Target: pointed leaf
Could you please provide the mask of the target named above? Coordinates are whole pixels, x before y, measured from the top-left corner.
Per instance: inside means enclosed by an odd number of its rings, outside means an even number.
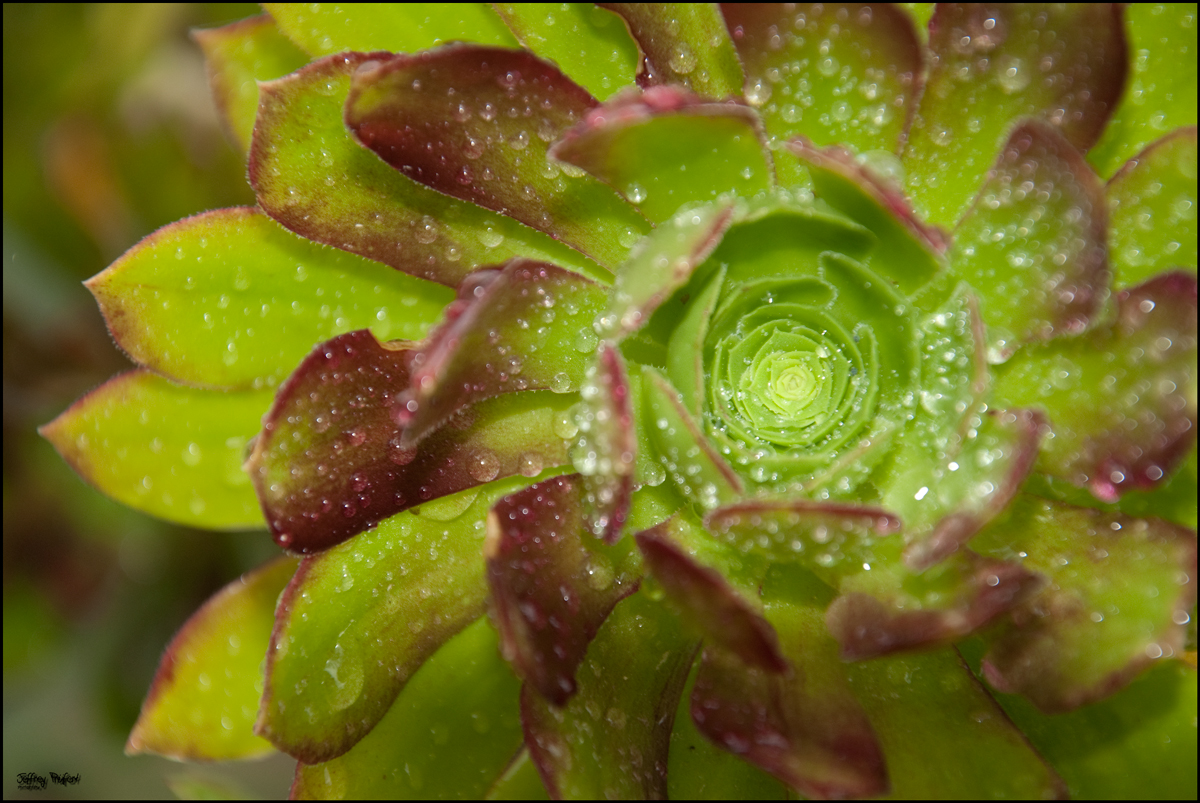
[[[635,594],[618,604],[597,634],[578,673],[579,690],[563,710],[555,709],[527,684],[522,691],[522,720],[530,753],[552,798],[570,799],[640,799],[665,797],[668,753],[674,715],[697,645],[682,632],[675,618],[642,594]]]
[[[895,799],[930,799],[945,796],[961,799],[1053,799],[1066,797],[1065,784],[973,676],[953,648],[848,664],[846,670],[849,682],[868,717],[886,756]]]
[[[211,91],[226,135],[243,155],[249,150],[258,104],[257,81],[271,80],[303,67],[308,61],[307,56],[282,34],[271,17],[264,14],[214,29],[193,30],[192,36],[204,52]]]
[[[598,323],[603,337],[619,338],[634,332],[648,321],[655,310],[669,298],[674,291],[685,285],[695,269],[709,256],[735,218],[733,207],[727,204],[714,204],[700,209],[684,211],[660,225],[652,236],[644,239],[617,275],[608,311]]]
[[[861,572],[843,577],[838,585],[841,595],[827,608],[826,627],[839,642],[844,660],[860,660],[915,648],[945,644],[959,639],[990,623],[1036,592],[1044,579],[1016,563],[986,558],[966,549],[961,549],[916,577],[889,556],[875,564],[863,564]]]
[[[625,572],[597,571],[597,566],[608,561],[603,555],[596,557],[581,537],[584,528],[582,484],[578,475],[550,479],[500,500],[488,515],[485,554],[495,622],[501,636],[501,648],[530,688],[559,707],[576,691],[575,674],[589,643],[616,603],[637,589],[638,578]]]
[[[718,8],[711,4],[677,3],[650,4],[628,3],[603,3],[598,5],[616,12],[623,18],[630,33],[639,45],[643,59],[637,75],[638,84],[644,87],[666,84],[682,85],[701,95],[716,99],[740,95],[744,81],[741,65]]]
[[[1118,294],[1116,321],[1078,338],[1054,341],[1027,354],[1023,350],[995,376],[994,405],[1044,408],[1054,434],[1042,447],[1036,469],[1089,489],[1098,499],[1112,502],[1129,489],[1152,487],[1170,473],[1195,441],[1197,413],[1196,402],[1197,289],[1195,276],[1169,272]]]
[[[583,409],[575,417],[581,435],[572,447],[572,460],[581,476],[585,502],[585,521],[591,532],[611,544],[618,540],[629,512],[635,476],[638,441],[634,424],[630,383],[623,358],[615,347],[606,341],[600,345],[595,366],[588,371],[588,376],[581,390]]]
[[[1074,149],[1085,150],[1097,141],[1121,96],[1127,65],[1127,51],[1120,7],[1106,3],[1064,7],[1020,7],[1009,4],[942,4],[929,23],[932,67],[902,155],[907,185],[924,218],[936,224],[953,225],[963,213],[1010,132],[1011,125],[1022,117],[1037,117],[1057,126]]]
[[[904,293],[911,293],[926,283],[943,265],[942,254],[946,251],[950,238],[942,229],[923,222],[916,216],[901,189],[893,182],[869,167],[862,165],[847,151],[837,146],[819,149],[802,137],[787,144],[787,148],[809,166],[816,196],[864,227],[878,239],[877,256],[869,262],[871,267],[896,282]]]
[[[263,5],[289,37],[314,57],[355,50],[420,51],[446,41],[462,40],[502,46],[515,46],[512,35],[487,3],[459,3],[442,6],[425,4],[419,6],[368,4],[335,5],[278,3],[268,3]]]
[[[527,748],[523,746],[505,771],[488,790],[486,796],[487,800],[550,800]]]
[[[797,603],[795,583],[782,594],[768,599],[766,614],[776,628],[791,671],[779,676],[749,667],[715,646],[705,647],[692,696],[691,714],[699,729],[718,745],[763,768],[809,798],[871,797],[888,791],[888,775],[879,745],[863,710],[850,691],[833,642],[826,634],[819,607]]]
[[[783,142],[801,134],[821,146],[843,144],[861,153],[875,150],[894,155],[921,92],[922,48],[911,19],[900,9],[890,5],[864,6],[798,4],[794,7],[778,4],[725,3],[720,7],[746,72],[745,97],[760,111],[769,134]]]
[[[276,601],[297,568],[297,559],[282,557],[242,576],[209,599],[182,627],[165,652],[125,749],[128,754],[150,752],[181,760],[222,760],[257,757],[274,751],[270,743],[255,735],[253,727],[263,686],[262,661],[272,630]]]
[[[128,506],[180,524],[211,529],[246,529],[262,527],[264,521],[248,475],[242,469],[245,450],[272,398],[269,391],[222,392],[181,387],[142,368],[119,375],[85,396],[51,422],[39,429],[80,476],[98,489]]]
[[[207,212],[172,224],[147,237],[88,283],[118,344],[138,362],[184,383],[245,389],[275,386],[282,381],[314,345],[350,328],[369,327],[379,338],[421,338],[453,296],[443,287],[401,274],[387,266],[311,243],[283,229],[262,213],[248,207]]]
[[[487,592],[482,552],[486,512],[494,500],[520,486],[520,481],[512,480],[461,493],[394,516],[377,527],[314,557],[305,558],[281,599],[267,657],[267,681],[256,730],[281,749],[309,764],[341,756],[367,735],[386,714],[412,674],[449,639],[479,617],[485,609]]]
[[[401,446],[409,448],[464,408],[485,399],[522,390],[550,389],[561,394],[579,388],[597,342],[592,323],[606,296],[603,288],[577,275],[551,264],[515,259],[498,271],[479,272],[460,288],[459,298],[448,310],[445,321],[410,358],[410,388],[398,396],[392,407],[393,419],[403,428]]]
[[[298,764],[291,795],[301,799],[480,799],[504,769],[522,743],[518,703],[520,684],[498,653],[495,633],[481,618],[450,639],[422,665],[371,732],[344,755],[319,764]]]
[[[1065,780],[1073,799],[1195,799],[1197,786],[1195,767],[1196,743],[1197,678],[1195,668],[1179,660],[1158,662],[1129,686],[1103,700],[1066,713],[1047,715],[1020,695],[992,694],[1013,722]],[[975,655],[967,658],[977,665]]]
[[[672,603],[680,609],[687,620],[723,651],[746,665],[777,673],[787,671],[788,665],[780,650],[776,633],[759,611],[757,601],[750,601],[727,581],[719,570],[700,563],[672,538],[670,523],[665,522],[655,527],[638,533],[635,538],[649,571],[666,592]]]
[[[970,283],[978,296],[981,314],[987,326],[987,351],[989,362],[1003,362],[1023,343],[1076,333],[1092,324],[1108,294],[1109,275],[1106,257],[1106,209],[1101,184],[1078,152],[1051,124],[1029,121],[1015,128],[976,200],[956,230],[953,250],[949,260],[955,274]]]
[[[1112,177],[1106,188],[1110,220],[1108,244],[1115,286],[1119,289],[1140,283],[1178,266],[1195,272],[1197,265],[1197,139],[1196,126],[1175,131],[1156,141],[1128,162]]]
[[[668,797],[673,800],[730,800],[735,799],[764,800],[789,800],[790,789],[772,775],[715,744],[700,732],[690,714],[691,701],[701,662],[694,663],[680,700],[674,722],[668,764]]]
[[[340,336],[316,348],[280,389],[247,465],[274,537],[281,547],[304,553],[325,549],[403,510],[501,477],[538,475],[544,468],[567,463],[567,451],[559,423],[575,400],[572,396],[536,392],[512,394],[483,402],[411,449],[401,446],[399,427],[393,422],[390,402],[409,387],[411,344],[383,344],[365,329]]]
[[[1046,713],[1069,710],[1112,693],[1159,657],[1169,657],[1183,650],[1185,626],[1196,597],[1196,537],[1193,531],[1155,519],[1139,519],[1025,497],[1013,505],[1011,515],[986,530],[972,543],[987,554],[1020,554],[1023,566],[1049,578],[1049,586],[1012,613],[1012,622],[993,637],[983,670],[990,683],[1002,691],[1023,693]]]
[[[406,273],[455,287],[476,267],[498,264],[514,256],[545,259],[592,276],[606,273],[576,251],[505,216],[440,194],[398,173],[354,140],[343,121],[343,108],[355,70],[364,63],[390,58],[391,54],[353,53],[316,61],[294,74],[260,85],[260,105],[249,160],[249,178],[264,211],[287,228],[308,239],[380,261]]]
[[[596,100],[552,65],[527,52],[458,44],[413,55],[403,55],[361,63],[353,74],[345,115],[346,123],[357,139],[404,175],[442,193],[502,213],[573,246],[611,270],[625,260],[629,244],[649,231],[649,224],[609,188],[590,176],[564,174],[546,155],[549,144],[596,106]]]
[[[708,509],[731,502],[744,494],[744,484],[733,468],[718,452],[702,431],[699,424],[687,410],[678,393],[658,371],[649,366],[643,366],[644,415],[649,415],[652,422],[651,437],[666,473],[681,494]]]
[[[1180,126],[1195,126],[1197,122],[1197,41],[1196,8],[1191,4],[1131,4],[1124,9],[1125,22],[1130,40],[1129,51],[1132,55],[1127,88],[1099,143],[1089,151],[1088,158],[1102,177],[1112,176],[1123,164],[1155,141]]]
[[[556,63],[564,73],[598,99],[604,100],[623,87],[632,84],[640,60],[636,43],[632,40],[621,19],[610,11],[583,3],[543,4],[517,3],[493,3],[493,7],[522,45],[544,59]]]
[[[685,204],[710,202],[726,192],[748,197],[767,189],[773,183],[771,167],[760,120],[749,107],[732,102],[712,103],[675,86],[661,86],[622,94],[612,102],[588,112],[583,121],[566,132],[550,149],[550,156],[583,169],[619,191],[654,223],[664,222]]]

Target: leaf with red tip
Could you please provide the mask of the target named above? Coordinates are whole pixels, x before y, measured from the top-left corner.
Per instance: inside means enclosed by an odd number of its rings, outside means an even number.
[[[581,538],[584,529],[582,483],[578,475],[550,479],[499,500],[488,516],[485,552],[495,620],[505,655],[532,688],[554,704],[562,706],[576,689],[575,672],[591,640],[615,604],[637,588],[637,578],[622,573],[596,572],[597,561],[611,565],[605,556],[595,556]]]
[[[637,458],[637,433],[633,418],[630,384],[623,359],[616,347],[606,341],[600,345],[595,366],[590,371],[581,391],[584,408],[575,418],[581,435],[572,447],[572,456],[576,469],[581,472],[587,510],[585,514],[589,530],[611,544],[618,540],[629,512]]]
[[[227,760],[259,756],[274,751],[272,746],[252,731],[263,686],[262,661],[273,625],[276,600],[296,570],[296,559],[279,558],[241,577],[210,598],[181,628],[165,652],[125,749],[128,754],[150,752],[180,760]]]
[[[853,569],[843,569],[843,564],[851,567],[877,559],[875,552],[882,539],[887,539],[900,529],[900,519],[883,509],[848,503],[805,500],[750,500],[713,509],[704,518],[704,526],[713,536],[741,549],[766,549],[774,561],[800,563],[835,584],[837,577]],[[767,536],[767,544],[761,544],[763,536]]]
[[[667,84],[683,85],[700,95],[716,99],[740,95],[744,81],[741,65],[718,8],[711,4],[681,3],[599,3],[601,7],[612,10],[622,17],[630,33],[638,44],[642,55],[642,63],[637,76],[638,84],[644,87]]]
[[[904,517],[905,562],[908,567],[919,572],[940,561],[964,545],[988,522],[1005,510],[1035,465],[1042,433],[1047,427],[1044,416],[1039,411],[1019,410],[991,410],[981,419],[973,414],[966,422],[968,426],[980,422],[970,429],[971,437],[958,443],[947,464],[948,471],[937,470],[916,479],[927,492],[923,497],[931,502],[925,505],[892,506]]]
[[[385,265],[315,244],[288,231],[254,208],[232,208],[199,214],[158,229],[86,283],[98,302],[114,339],[137,362],[183,383],[212,387],[257,389],[279,385],[315,345],[349,329],[370,327],[379,338],[421,338],[453,297],[445,287],[399,273]]]
[[[759,119],[751,109],[738,103],[706,101],[678,86],[651,87],[643,93],[632,90],[588,113],[583,121],[566,132],[550,149],[551,157],[580,167],[618,190],[654,223],[664,222],[685,204],[708,203],[726,192],[749,198],[772,185],[772,169]]]
[[[843,664],[838,660],[835,643],[828,637],[818,607],[796,604],[794,587],[784,598],[768,602],[766,614],[780,635],[780,645],[792,669],[785,674],[774,674],[748,666],[723,649],[712,645],[705,647],[691,700],[691,715],[699,730],[717,745],[764,769],[806,796],[819,799],[874,796],[888,791],[888,771],[871,725],[845,679]]]
[[[827,627],[841,645],[841,656],[847,660],[862,660],[913,648],[944,644],[960,639],[989,623],[1030,595],[1041,585],[1043,579],[1018,564],[984,558],[967,549],[961,549],[914,579],[903,567],[883,563],[844,579],[840,585],[841,596],[830,605],[826,618]]]
[[[267,656],[267,682],[255,730],[284,751],[308,764],[330,760],[348,751],[383,718],[410,677],[443,644],[485,612],[487,588],[481,556],[487,512],[494,500],[518,487],[522,481],[514,479],[459,493],[392,517],[373,529],[318,555],[306,558],[281,598]]]
[[[500,478],[518,475],[533,477],[548,467],[567,463],[567,448],[556,430],[574,400],[572,396],[537,392],[514,394],[484,401],[414,447],[402,446],[389,403],[410,386],[408,359],[414,344],[382,344],[366,330],[344,334],[318,347],[296,370],[277,396],[247,465],[277,544],[302,554],[326,549],[405,509]]]
[[[923,207],[918,210],[927,221],[952,226],[966,208],[1014,123],[1021,117],[1038,117],[1058,127],[1072,147],[1084,152],[1098,139],[1123,92],[1128,61],[1122,10],[1116,4],[1085,4],[1074,6],[1019,6],[1011,4],[941,4],[931,19],[929,45],[935,57],[902,155],[909,190]]]
[[[263,14],[218,28],[192,31],[192,37],[204,52],[210,86],[220,119],[227,136],[244,155],[249,149],[258,105],[257,81],[274,79],[303,67],[308,61],[307,57],[281,33],[270,16]]]
[[[1048,586],[1011,613],[1011,622],[994,635],[982,668],[987,679],[1001,691],[1022,693],[1047,713],[1066,711],[1104,697],[1121,688],[1156,659],[1182,653],[1189,613],[1196,600],[1196,532],[1158,519],[1140,519],[1023,496],[1013,505],[1011,514],[979,535],[973,544],[988,554],[1020,554],[1023,566],[1047,576]]]
[[[483,617],[447,641],[418,670],[374,729],[345,754],[320,764],[298,763],[291,798],[298,799],[422,800],[482,799],[501,775],[523,742],[519,714],[520,683],[499,654],[495,632]]]
[[[406,178],[355,141],[343,122],[343,108],[354,72],[362,63],[392,58],[391,53],[350,53],[321,59],[288,76],[261,84],[259,109],[249,159],[249,177],[262,209],[281,224],[305,238],[373,259],[412,275],[455,287],[476,267],[499,264],[515,256],[547,260],[587,275],[603,276],[607,273],[577,251],[502,215],[444,195]]]
[[[546,156],[548,145],[596,105],[596,100],[552,65],[525,51],[456,44],[414,54],[362,62],[354,73],[345,113],[346,124],[363,144],[404,175],[439,192],[505,214],[573,246],[613,270],[629,253],[625,243],[650,231],[648,223],[609,188],[590,176],[565,175]]]
[[[1109,215],[1108,245],[1115,286],[1119,290],[1137,284],[1174,268],[1185,268],[1195,273],[1197,265],[1197,128],[1192,126],[1180,129],[1156,141],[1128,162],[1111,178],[1106,187]]]
[[[182,387],[142,368],[116,376],[84,397],[39,430],[81,477],[104,493],[133,508],[175,522],[208,529],[246,529],[262,527],[264,520],[248,476],[242,467],[247,447],[272,399],[269,391],[225,392]]]
[[[746,73],[745,96],[761,113],[768,132],[782,142],[801,134],[821,145],[843,144],[861,153],[876,150],[895,153],[921,92],[922,46],[909,15],[894,5],[723,3],[720,7]]]
[[[946,251],[950,238],[941,228],[924,222],[916,215],[901,189],[872,169],[859,163],[851,153],[837,145],[822,149],[801,137],[786,144],[787,148],[809,166],[815,195],[863,226],[877,238],[876,257],[867,262],[872,268],[896,282],[905,293],[912,293],[927,283],[943,266],[942,254]]]
[[[599,100],[604,101],[620,89],[633,83],[640,59],[637,46],[628,33],[619,17],[611,12],[585,3],[549,4],[509,3],[492,3],[493,7],[522,45],[543,59],[554,62],[565,74]]]
[[[543,389],[565,393],[580,387],[597,341],[591,324],[608,295],[602,287],[554,265],[516,258],[498,271],[479,272],[461,286],[458,300],[448,308],[446,319],[410,357],[410,387],[392,402],[392,417],[402,429],[400,445],[409,449],[460,411],[482,400],[517,391]]]
[[[634,594],[617,605],[599,630],[578,673],[579,690],[563,709],[554,708],[527,683],[522,692],[522,720],[531,756],[552,799],[665,799],[669,747],[674,717],[684,683],[695,654],[696,642],[681,631],[677,618],[641,594]]]
[[[1110,277],[1106,257],[1106,230],[1107,214],[1102,185],[1075,147],[1051,124],[1031,120],[1015,128],[974,203],[956,230],[950,263],[956,276],[968,281],[978,296],[982,316],[987,325],[987,349],[989,362],[1004,362],[1022,343],[1078,333],[1092,324],[1107,296]]]
[[[951,648],[844,664],[824,623],[831,592],[808,572],[776,563],[762,584],[767,616],[782,636],[789,659],[803,670],[800,702],[814,709],[814,716],[793,723],[801,735],[811,740],[837,743],[838,735],[852,747],[871,743],[886,759],[890,796],[897,799],[931,799],[945,793],[959,799],[1057,797],[1063,794],[1061,782],[1007,718]],[[834,754],[830,763],[809,769],[816,779],[829,778],[837,768],[843,778],[870,780],[861,759],[871,754],[860,751],[848,754],[859,759],[855,765]]]
[[[728,651],[746,665],[776,673],[785,671],[789,665],[780,651],[776,632],[757,610],[759,606],[749,600],[725,578],[721,571],[698,562],[671,534],[680,524],[676,518],[639,533],[635,537],[649,571],[689,622],[721,648]]]
[[[721,241],[723,235],[736,218],[735,209],[730,205],[715,204],[693,211],[686,211],[659,225],[652,237],[645,238],[617,275],[608,311],[598,323],[602,336],[620,339],[635,331],[648,322],[654,311],[670,297],[673,292],[686,284],[695,269],[701,265]]]
[[[1100,500],[1112,502],[1128,489],[1153,487],[1173,470],[1196,440],[1197,285],[1195,276],[1177,272],[1164,274],[1118,294],[1116,320],[1081,337],[1057,340],[1036,349],[1022,350],[996,374],[995,406],[1037,407],[1045,410],[1054,435],[1043,444],[1036,469],[1089,489]]]

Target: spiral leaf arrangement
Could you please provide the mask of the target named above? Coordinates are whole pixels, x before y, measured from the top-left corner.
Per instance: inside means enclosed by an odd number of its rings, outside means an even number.
[[[296,796],[831,797],[997,797],[1113,793],[1114,776],[1146,761],[1140,744],[1179,744],[1170,772],[1136,772],[1137,794],[1194,794],[1195,694],[1195,435],[1196,415],[1195,74],[1163,75],[1163,58],[1194,62],[1194,8],[943,6],[913,13],[890,5],[458,5],[430,10],[268,5],[269,15],[198,35],[231,138],[246,151],[258,207],[201,214],[152,234],[90,283],[117,340],[142,367],[95,390],[42,431],[99,488],[147,512],[210,528],[264,525],[287,555],[230,585],[189,620],[169,648],[128,745],[183,758],[241,758],[277,748],[297,758]],[[1149,699],[1155,712],[1122,725],[1127,754],[1074,749],[1082,733]]]

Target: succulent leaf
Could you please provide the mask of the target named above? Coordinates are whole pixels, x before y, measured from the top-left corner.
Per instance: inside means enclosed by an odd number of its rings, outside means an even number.
[[[500,212],[575,247],[612,270],[629,254],[622,242],[637,241],[650,226],[611,189],[587,174],[565,173],[545,155],[550,144],[594,107],[597,101],[553,66],[527,52],[457,43],[419,54],[375,59],[357,64],[346,103],[346,123],[360,142],[406,176],[444,194]]]
[[[223,122],[247,154],[259,208],[211,211],[154,233],[90,283],[116,339],[142,367],[93,392],[42,431],[91,483],[145,511],[206,526],[267,526],[279,546],[305,555],[277,605],[256,732],[298,759],[295,796],[624,797],[1051,797],[1106,794],[1155,768],[1149,792],[1194,795],[1196,502],[1195,7],[791,4],[506,4],[391,8],[267,4],[271,16],[201,34]],[[206,711],[208,728],[142,744],[176,754],[247,755],[263,748],[243,708]],[[221,594],[177,637],[159,677],[201,630],[209,664],[234,625],[211,612],[248,607],[260,626],[268,594]],[[146,719],[195,702],[183,681],[147,703]],[[213,736],[213,714],[228,715],[242,730]],[[281,588],[292,561],[262,570]]]
[[[369,327],[381,339],[419,339],[429,330],[452,295],[443,287],[396,272],[383,265],[342,252],[321,248],[283,229],[255,209],[239,208],[209,212],[174,223],[155,232],[87,283],[103,311],[115,341],[138,362],[177,381],[193,385],[237,389],[273,387],[285,379],[310,347],[354,327]]]
[[[188,619],[167,648],[126,747],[127,754],[151,752],[179,759],[215,760],[256,757],[273,751],[271,744],[251,732],[263,688],[262,659],[274,623],[275,602],[296,569],[297,560],[283,556],[225,586]]]
[[[355,53],[321,59],[292,74],[260,86],[260,104],[249,159],[249,179],[265,213],[302,237],[379,261],[411,275],[455,287],[476,267],[499,264],[515,256],[545,259],[588,275],[604,275],[605,271],[575,251],[507,217],[443,195],[405,177],[360,146],[343,124],[343,109],[355,71],[363,63],[390,58],[391,54]]]
[[[215,391],[181,387],[145,369],[137,369],[110,379],[39,430],[83,479],[126,505],[173,522],[215,529],[255,529],[264,523],[249,477],[241,470],[247,448],[260,424],[261,412],[270,406],[270,391]]]

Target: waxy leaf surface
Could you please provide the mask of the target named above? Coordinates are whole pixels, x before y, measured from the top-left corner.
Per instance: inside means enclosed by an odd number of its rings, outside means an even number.
[[[467,274],[481,266],[499,264],[514,256],[544,259],[586,274],[605,275],[604,270],[568,247],[505,216],[443,195],[403,176],[356,141],[343,123],[343,109],[355,70],[363,63],[391,58],[391,53],[351,53],[319,60],[288,76],[260,85],[260,105],[249,160],[249,177],[263,211],[286,227],[308,239],[380,261],[406,273],[456,288]]]
[[[416,52],[451,40],[464,40],[486,44],[512,47],[517,45],[510,32],[487,3],[428,4],[414,5],[268,3],[264,5],[284,33],[311,56],[318,57],[348,51],[387,50],[401,52]]]
[[[382,264],[308,242],[287,231],[259,211],[248,207],[206,212],[159,229],[87,283],[99,303],[114,339],[139,363],[187,384],[234,388],[274,387],[284,380],[313,346],[347,330],[369,327],[379,339],[419,339],[428,331],[452,296],[446,288],[402,274]]]
[[[628,255],[628,245],[649,231],[649,225],[613,191],[591,176],[564,173],[545,156],[550,143],[598,102],[551,64],[527,52],[458,44],[420,53],[360,63],[353,75],[346,107],[346,122],[359,141],[406,176],[444,194],[499,212],[568,243],[612,270]]]
[[[367,330],[344,334],[316,348],[292,375],[277,396],[248,464],[273,535],[280,545],[296,552],[313,552],[331,546],[402,510],[497,479],[517,475],[530,476],[567,461],[566,445],[558,432],[574,397],[546,392],[511,394],[482,402],[412,448],[401,445],[399,428],[392,419],[391,403],[409,386],[411,344],[382,344]]]
[[[987,351],[990,362],[1004,361],[1023,343],[1082,331],[1090,324],[1107,296],[1109,277],[1105,251],[1107,211],[1101,184],[1078,152],[1051,124],[1027,121],[1014,130],[970,211],[966,214],[955,233],[954,246],[949,259],[955,275],[969,282],[978,296],[981,315],[987,326]]]
[[[297,560],[285,556],[244,575],[221,590],[190,617],[167,648],[127,744],[126,753],[151,752],[181,760],[223,760],[256,757],[274,751],[269,742],[254,734],[253,727],[263,687],[262,662],[274,621],[275,603],[296,569]]]
[[[1116,287],[1120,289],[1141,283],[1160,273],[1176,268],[1185,268],[1195,273],[1197,265],[1197,151],[1196,127],[1192,126],[1172,133],[1155,142],[1128,162],[1107,184],[1106,193],[1109,209],[1109,253]]]
[[[248,476],[242,468],[247,445],[260,425],[261,416],[271,403],[270,391],[225,392],[181,387],[142,368],[115,377],[76,402],[73,406],[39,430],[79,474],[98,489],[130,507],[184,525],[221,529],[258,529],[264,520]]]
[[[951,227],[962,215],[1017,119],[1028,116],[1040,118],[1058,127],[1076,149],[1085,150],[1097,141],[1119,100],[1124,86],[1127,51],[1121,9],[1108,3],[1052,8],[1008,4],[941,4],[929,24],[932,56],[930,71],[902,156],[909,193],[919,204],[918,211],[930,222]],[[1043,35],[1048,28],[1055,36]]]
[[[1184,627],[1196,598],[1196,537],[1194,531],[1156,519],[1137,519],[1022,496],[1005,519],[988,528],[972,544],[990,554],[1020,554],[1023,566],[1047,577],[1050,585],[1011,613],[1011,623],[987,639],[992,647],[984,659],[983,674],[1001,691],[1021,692],[1047,713],[1068,710],[1103,697],[1122,686],[1154,659],[1183,651]]]
[[[586,3],[535,4],[527,3],[493,3],[493,7],[522,45],[542,58],[556,63],[565,74],[596,98],[603,101],[623,87],[632,84],[640,61],[638,49],[619,17],[608,10]]]
[[[374,729],[346,754],[319,764],[298,763],[292,797],[302,799],[482,799],[523,743],[518,706],[520,683],[498,653],[496,634],[482,618],[449,640],[421,666]]]
[[[561,707],[576,690],[575,672],[593,637],[617,602],[637,589],[637,578],[596,569],[608,559],[601,555],[594,558],[584,538],[583,484],[578,474],[546,480],[500,500],[488,515],[485,554],[494,616],[504,654],[525,679],[528,689]]]
[[[1021,352],[997,375],[994,395],[998,405],[1043,408],[1054,432],[1040,450],[1037,469],[1091,490],[1098,499],[1111,502],[1130,489],[1152,487],[1177,465],[1195,441],[1197,413],[1196,402],[1197,292],[1195,276],[1177,272],[1162,275],[1117,294],[1115,321],[1077,338],[1054,341],[1040,348]]]
[[[759,111],[769,134],[783,142],[801,134],[821,146],[840,144],[861,152],[895,154],[920,92],[922,47],[910,18],[900,9],[892,5],[724,3],[720,7],[746,73],[745,96]]]
[[[213,97],[227,136],[243,155],[249,150],[258,106],[258,91],[256,82],[274,79],[303,67],[307,61],[306,55],[282,34],[270,16],[259,15],[219,28],[193,31],[192,36],[203,50]]]
[[[514,479],[435,501],[385,520],[376,528],[304,561],[283,596],[267,656],[267,682],[256,731],[306,764],[326,761],[348,752],[384,717],[409,678],[445,642],[485,612],[487,592],[482,553],[486,512],[493,501],[519,485]]]
[[[577,675],[579,689],[563,709],[554,708],[527,684],[522,692],[522,720],[530,752],[551,797],[571,799],[662,799],[667,791],[667,760],[674,716],[697,643],[682,632],[675,617],[640,593],[619,602],[598,632]]]
[[[709,4],[681,3],[646,4],[634,3],[604,3],[598,5],[613,10],[623,18],[642,55],[642,62],[637,75],[638,84],[644,87],[666,84],[682,85],[701,95],[718,100],[741,94],[744,80],[738,57],[717,6]]]
[[[552,157],[582,168],[619,191],[655,224],[667,220],[685,205],[712,201],[725,192],[748,197],[766,189],[774,182],[759,120],[748,107],[734,103],[712,103],[674,86],[650,87],[643,93],[629,92],[592,111],[549,150]]]
[[[562,394],[579,388],[597,341],[591,324],[605,299],[604,288],[554,265],[517,259],[504,266],[502,270],[477,273],[460,288],[459,297],[449,308],[444,321],[410,358],[410,386],[392,405],[393,420],[402,428],[401,446],[412,447],[462,409],[485,399],[517,391],[548,389]],[[571,339],[564,339],[560,333],[571,333]]]

